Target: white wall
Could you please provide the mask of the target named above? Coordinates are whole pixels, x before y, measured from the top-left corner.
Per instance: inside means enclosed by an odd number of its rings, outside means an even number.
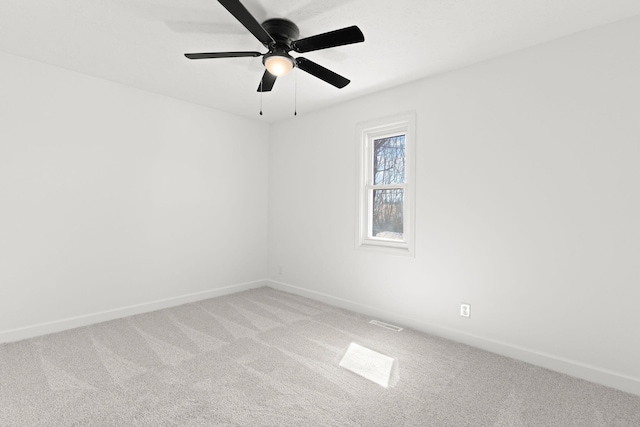
[[[179,297],[200,292],[207,296],[230,286],[249,284],[267,277],[267,223],[268,125],[8,55],[0,54],[0,287],[0,342],[106,318],[93,314],[116,309],[106,317],[131,313],[121,308],[143,303],[138,312],[159,306],[148,303],[166,299],[165,306],[182,301]],[[39,324],[63,321],[49,330]],[[79,315],[81,321],[64,322]]]
[[[373,95],[330,109],[271,126],[0,53],[0,342],[124,314],[182,301],[259,284],[268,275],[278,286],[427,330],[640,394],[640,341],[637,337],[640,265],[640,203],[638,198],[640,145],[640,61],[636,44],[640,37],[640,18],[635,18],[454,72]],[[356,123],[415,109],[418,119],[416,258],[390,256],[355,250],[356,164]],[[461,301],[472,303],[472,319],[457,316]]]
[[[280,287],[380,316],[640,394],[640,340],[638,336],[640,292],[640,52],[640,17],[586,32],[454,72],[355,100],[338,107],[273,125],[270,144],[269,275]],[[385,255],[355,249],[356,199],[356,123],[410,110],[417,111],[417,187],[416,258]],[[459,317],[459,303],[471,303],[472,319]]]

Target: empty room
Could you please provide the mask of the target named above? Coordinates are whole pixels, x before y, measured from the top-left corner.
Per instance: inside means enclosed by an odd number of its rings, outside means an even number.
[[[378,0],[82,0],[1,0],[0,5],[0,426],[599,426],[640,426],[640,415],[640,131],[640,3],[636,0],[400,0],[388,3]]]

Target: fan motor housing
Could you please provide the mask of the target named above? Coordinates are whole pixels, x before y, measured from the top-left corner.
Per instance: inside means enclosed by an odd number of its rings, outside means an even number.
[[[264,21],[261,25],[278,44],[283,43],[290,49],[291,47],[291,43],[299,38],[299,29],[296,24],[286,19],[280,18],[272,18]]]

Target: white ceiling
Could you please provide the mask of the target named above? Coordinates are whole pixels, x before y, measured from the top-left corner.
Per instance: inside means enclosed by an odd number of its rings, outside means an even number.
[[[0,0],[0,51],[17,55],[146,90],[241,115],[272,122],[293,115],[296,74],[298,112],[302,114],[383,89],[460,67],[614,21],[640,14],[640,0],[262,0],[240,0],[259,22],[275,17],[289,18],[299,26],[301,38],[352,25],[360,26],[366,42],[308,53],[304,56],[352,80],[346,88],[339,90],[303,72],[293,73],[277,81],[273,91],[263,95],[265,116],[259,117],[260,95],[256,91],[263,70],[260,58],[215,59],[190,61],[182,53],[240,50],[265,50],[259,42],[215,0]]]

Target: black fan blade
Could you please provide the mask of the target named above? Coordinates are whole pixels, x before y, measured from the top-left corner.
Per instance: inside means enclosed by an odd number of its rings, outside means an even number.
[[[239,0],[218,0],[229,12],[253,34],[263,45],[267,46],[276,42],[269,34],[242,4]]]
[[[350,83],[350,80],[327,69],[308,59],[299,57],[300,58],[296,58],[296,64],[298,68],[340,89],[344,87]]]
[[[186,58],[193,59],[198,59],[221,58],[244,57],[257,57],[263,54],[259,52],[254,52],[247,51],[243,52],[223,52],[201,53],[188,53],[184,54]]]
[[[274,85],[277,78],[277,77],[273,75],[266,70],[265,70],[260,84],[257,91],[260,92],[267,92],[271,91]]]
[[[356,43],[360,42],[364,42],[364,36],[360,29],[356,26],[349,27],[333,31],[302,39],[293,42],[292,47],[296,52],[303,53],[328,48]]]

